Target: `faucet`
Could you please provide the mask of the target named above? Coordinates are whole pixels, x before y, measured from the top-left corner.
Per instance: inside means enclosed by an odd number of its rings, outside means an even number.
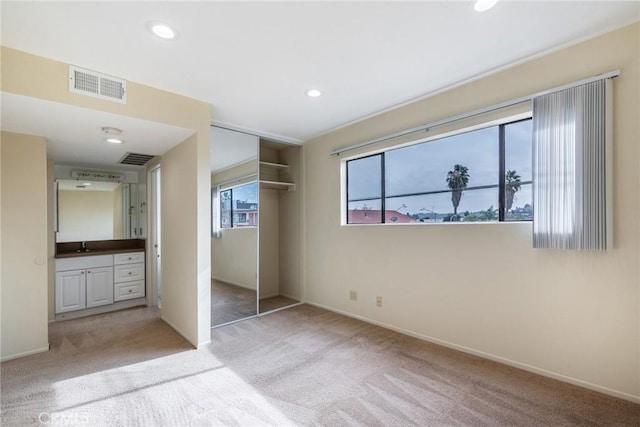
[[[87,242],[86,241],[82,241],[81,243],[81,247],[80,251],[83,252],[87,252],[88,250],[87,246]]]

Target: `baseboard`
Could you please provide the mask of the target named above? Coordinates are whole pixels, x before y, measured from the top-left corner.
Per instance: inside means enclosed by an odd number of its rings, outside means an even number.
[[[259,299],[262,300],[275,297],[280,296],[280,294],[276,292],[276,293],[267,294],[265,295],[261,295]]]
[[[112,312],[129,308],[146,305],[146,297],[140,297],[138,298],[114,302],[116,303],[80,310],[67,312],[55,315],[55,321],[60,321],[76,319],[84,317]]]
[[[288,294],[282,293],[280,293],[280,296],[282,296],[293,299],[294,300],[298,301],[302,302],[301,301],[300,297],[296,297]]]
[[[3,362],[15,359],[32,355],[49,351],[50,348],[49,344],[45,347],[44,347],[12,355],[1,357],[0,362]]]
[[[477,356],[513,367],[571,384],[594,391],[635,403],[640,403],[640,396],[637,396],[612,389],[575,378],[499,356],[460,345],[447,341],[425,335],[371,319],[366,317],[327,306],[307,300],[306,304],[322,308],[326,310],[388,329],[432,343]]]
[[[214,280],[225,283],[226,284],[239,287],[245,289],[254,291],[256,290],[255,286],[253,287],[248,286],[243,284],[236,283],[225,280],[220,279],[215,277],[212,277],[212,280]]]
[[[170,321],[165,318],[165,317],[161,315],[161,320],[163,321],[169,326],[176,332],[191,345],[196,349],[198,348],[198,344],[193,342],[183,331]]]

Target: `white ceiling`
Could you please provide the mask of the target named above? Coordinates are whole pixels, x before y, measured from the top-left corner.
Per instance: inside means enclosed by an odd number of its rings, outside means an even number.
[[[13,132],[47,137],[47,155],[58,164],[80,164],[97,167],[114,166],[128,152],[153,155],[161,155],[193,134],[193,130],[176,127],[114,114],[8,93],[0,92],[0,101],[2,106],[0,118],[3,130]],[[124,144],[111,144],[106,141],[106,136],[100,129],[105,126],[118,128],[124,132],[118,137],[123,140]],[[125,169],[138,169],[136,167],[119,166]]]
[[[212,122],[286,142],[302,142],[340,126],[533,56],[640,20],[640,3],[636,1],[503,1],[485,13],[475,12],[471,1],[357,2],[177,2],[155,1],[131,2],[24,2],[2,1],[2,45],[210,102],[213,107]],[[162,41],[147,32],[146,23],[152,20],[164,21],[180,31],[176,41]],[[311,87],[321,89],[326,95],[315,99],[308,98],[304,92]]]

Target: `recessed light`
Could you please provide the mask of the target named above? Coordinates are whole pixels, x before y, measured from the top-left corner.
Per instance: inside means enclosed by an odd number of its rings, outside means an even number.
[[[323,95],[322,91],[321,91],[317,89],[311,89],[306,92],[307,96],[314,98],[319,97]]]
[[[122,144],[123,142],[122,140],[115,138],[107,138],[107,142],[114,144]]]
[[[162,39],[167,40],[173,40],[177,38],[177,31],[170,26],[164,23],[156,21],[152,21],[147,23],[147,28],[156,36]]]
[[[122,130],[114,127],[106,127],[106,126],[101,128],[102,132],[108,135],[115,135],[117,136],[122,134]]]
[[[477,12],[481,12],[486,11],[490,9],[495,6],[498,0],[476,0],[474,7],[474,8]]]

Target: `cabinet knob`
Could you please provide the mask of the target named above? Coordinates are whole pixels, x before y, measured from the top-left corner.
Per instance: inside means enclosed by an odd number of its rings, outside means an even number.
[[[131,273],[133,272],[128,272],[129,275],[133,274]]]
[[[87,273],[91,273],[91,271],[87,271]]]
[[[128,257],[128,260],[131,260],[132,258],[133,257]]]
[[[81,271],[81,274],[84,275],[84,271]]]
[[[132,293],[132,289],[129,289],[128,292],[131,293]]]

